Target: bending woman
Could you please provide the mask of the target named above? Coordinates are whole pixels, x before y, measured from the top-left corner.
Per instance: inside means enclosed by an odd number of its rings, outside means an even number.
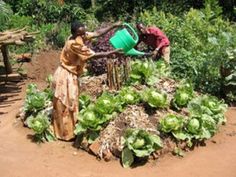
[[[104,29],[102,29],[96,32],[87,32],[85,25],[75,20],[71,25],[71,35],[67,41],[66,41],[60,56],[60,65],[57,69],[54,74],[53,81],[54,94],[53,103],[53,116],[52,120],[55,136],[59,139],[67,141],[71,140],[75,137],[74,132],[75,125],[77,121],[77,118],[79,111],[78,107],[79,89],[78,77],[82,74],[86,61],[93,58],[98,58],[103,57],[114,54],[119,53],[119,50],[107,52],[96,53],[85,45],[85,42],[93,38],[98,37],[119,26],[121,26],[120,22],[114,24]]]

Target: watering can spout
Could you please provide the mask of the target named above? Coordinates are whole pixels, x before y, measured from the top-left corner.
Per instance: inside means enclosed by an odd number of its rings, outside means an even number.
[[[145,54],[145,53],[137,50],[133,48],[134,49],[129,50],[126,54],[126,55],[137,56],[141,56]]]
[[[109,41],[110,41],[111,45],[116,49],[123,49],[125,55],[131,55],[135,56],[139,55],[143,55],[146,53],[138,51],[133,47],[138,43],[139,38],[136,32],[129,24],[125,23],[123,24],[127,27],[121,30],[116,31],[116,33],[111,37]],[[127,29],[131,29],[129,30],[133,33],[134,39],[131,35]]]

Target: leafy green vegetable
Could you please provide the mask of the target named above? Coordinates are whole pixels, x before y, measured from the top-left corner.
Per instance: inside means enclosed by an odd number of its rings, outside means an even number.
[[[45,140],[48,141],[52,141],[56,140],[55,136],[53,134],[50,130],[49,128],[50,124],[49,117],[43,114],[39,114],[35,117],[31,116],[27,118],[27,123],[28,127],[32,129],[35,133],[35,139],[39,142],[44,142]]]
[[[145,90],[144,89],[143,96],[143,100],[148,103],[151,107],[159,108],[163,108],[168,106],[167,99],[167,94],[165,93],[163,93],[154,89],[155,88],[149,88]]]
[[[131,64],[131,70],[129,82],[133,84],[138,84],[138,83],[150,85],[150,86],[155,84],[158,80],[160,77],[164,77],[169,75],[170,71],[169,67],[165,62],[161,61],[154,62],[153,60],[147,60],[143,61],[139,60],[133,60]]]
[[[89,107],[88,106],[91,102],[91,97],[90,96],[85,94],[81,94],[79,98],[79,108],[80,112],[81,110],[87,108],[85,107]]]
[[[169,114],[167,115],[163,118],[160,120],[160,125],[161,131],[165,132],[166,133],[177,131],[182,129],[184,125],[184,118],[181,116],[176,115],[172,114]]]
[[[134,158],[133,153],[130,149],[129,151],[129,148],[124,148],[122,152],[122,160],[121,158],[124,169],[125,168],[126,168],[130,167],[134,161]]]
[[[40,92],[37,88],[36,84],[29,84],[26,91],[26,97],[24,105],[24,108],[25,112],[36,113],[45,108],[49,105],[51,104],[51,100],[53,95],[52,91],[50,89],[46,89],[42,92]]]
[[[119,101],[120,101],[122,105],[137,104],[140,100],[140,95],[131,87],[123,87],[120,91],[118,97],[119,97]]]
[[[187,129],[190,133],[194,134],[198,134],[200,130],[201,127],[199,126],[201,126],[199,120],[195,118],[192,119],[188,122]]]
[[[158,78],[157,66],[158,66],[160,70],[161,66],[159,65],[155,65],[155,63],[151,60],[147,60],[143,61],[139,60],[133,60],[131,64],[131,71],[130,75],[129,82],[133,84],[139,84],[137,83],[152,85],[157,82]]]
[[[154,72],[156,72],[158,77],[168,77],[170,73],[170,68],[168,64],[163,60],[160,60],[156,62],[155,65],[156,71]]]
[[[118,97],[116,97],[113,95],[106,92],[104,92],[96,101],[95,106],[95,110],[100,114],[112,114],[114,112],[118,111],[120,112],[122,108],[120,103]]]
[[[227,109],[227,105],[220,101],[215,97],[206,95],[204,95],[194,99],[189,103],[188,108],[191,115],[191,116],[196,117],[200,117],[204,114],[211,116],[215,121],[217,125],[221,125],[221,124],[226,122],[226,120],[224,114]]]
[[[101,129],[101,125],[103,124],[105,120],[100,118],[99,115],[94,112],[94,111],[89,110],[83,113],[83,114],[79,116],[79,120],[80,124],[84,126],[84,127],[88,127],[89,129],[94,130],[96,131]]]
[[[90,104],[87,108],[81,111],[78,118],[79,122],[76,125],[74,132],[77,135],[84,135],[91,144],[98,136],[99,132],[102,128],[105,123],[113,118],[116,114],[116,112],[114,112],[110,114],[102,114],[99,112],[97,112],[97,109],[94,104]]]
[[[127,129],[123,138],[124,149],[122,153],[122,162],[124,167],[126,167],[130,166],[133,162],[133,157],[130,153],[130,151],[137,157],[146,157],[150,155],[153,152],[161,148],[162,148],[163,145],[161,140],[159,136],[155,135],[149,133],[144,130],[134,129]],[[123,156],[127,154],[129,154],[125,157]],[[128,148],[129,150],[126,149]]]
[[[192,138],[198,139],[201,140],[208,139],[212,137],[217,131],[217,125],[214,119],[210,116],[206,114],[202,114],[201,116],[191,118],[188,122],[187,125],[186,130]]]
[[[118,97],[106,92],[104,92],[96,101],[93,105],[90,100],[87,96],[85,96],[81,97],[80,101],[82,105],[83,109],[81,109],[80,114],[78,118],[79,122],[76,125],[74,132],[77,135],[82,135],[86,137],[89,143],[92,143],[98,136],[99,132],[102,128],[104,124],[113,118],[116,114],[116,113],[121,111],[122,107]]]
[[[191,84],[187,83],[184,83],[180,84],[176,91],[174,95],[174,97],[172,101],[172,105],[177,109],[179,109],[187,105],[189,101],[193,98],[194,94],[193,87]]]

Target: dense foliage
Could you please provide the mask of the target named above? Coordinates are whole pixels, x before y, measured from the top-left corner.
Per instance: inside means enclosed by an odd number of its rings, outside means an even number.
[[[227,53],[232,53],[236,46],[236,36],[235,25],[230,23],[229,21],[224,21],[221,15],[221,8],[215,4],[206,4],[205,8],[200,10],[192,9],[181,17],[159,11],[155,7],[153,10],[147,11],[141,14],[140,19],[150,25],[155,25],[163,29],[171,41],[171,62],[173,75],[178,78],[189,78],[195,85],[198,90],[214,94],[219,96],[223,91],[224,93],[222,76],[219,69],[226,63],[232,60]],[[230,66],[234,66],[232,62]]]

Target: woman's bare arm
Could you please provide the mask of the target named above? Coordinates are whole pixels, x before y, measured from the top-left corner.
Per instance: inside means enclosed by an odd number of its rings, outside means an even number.
[[[118,49],[114,50],[106,52],[98,52],[94,54],[94,55],[87,59],[92,59],[105,57],[109,56],[113,54],[119,54],[119,55],[123,54],[122,49]]]
[[[99,37],[105,34],[113,29],[118,27],[121,26],[122,26],[122,22],[117,22],[105,28],[95,31],[93,35],[93,38]]]

